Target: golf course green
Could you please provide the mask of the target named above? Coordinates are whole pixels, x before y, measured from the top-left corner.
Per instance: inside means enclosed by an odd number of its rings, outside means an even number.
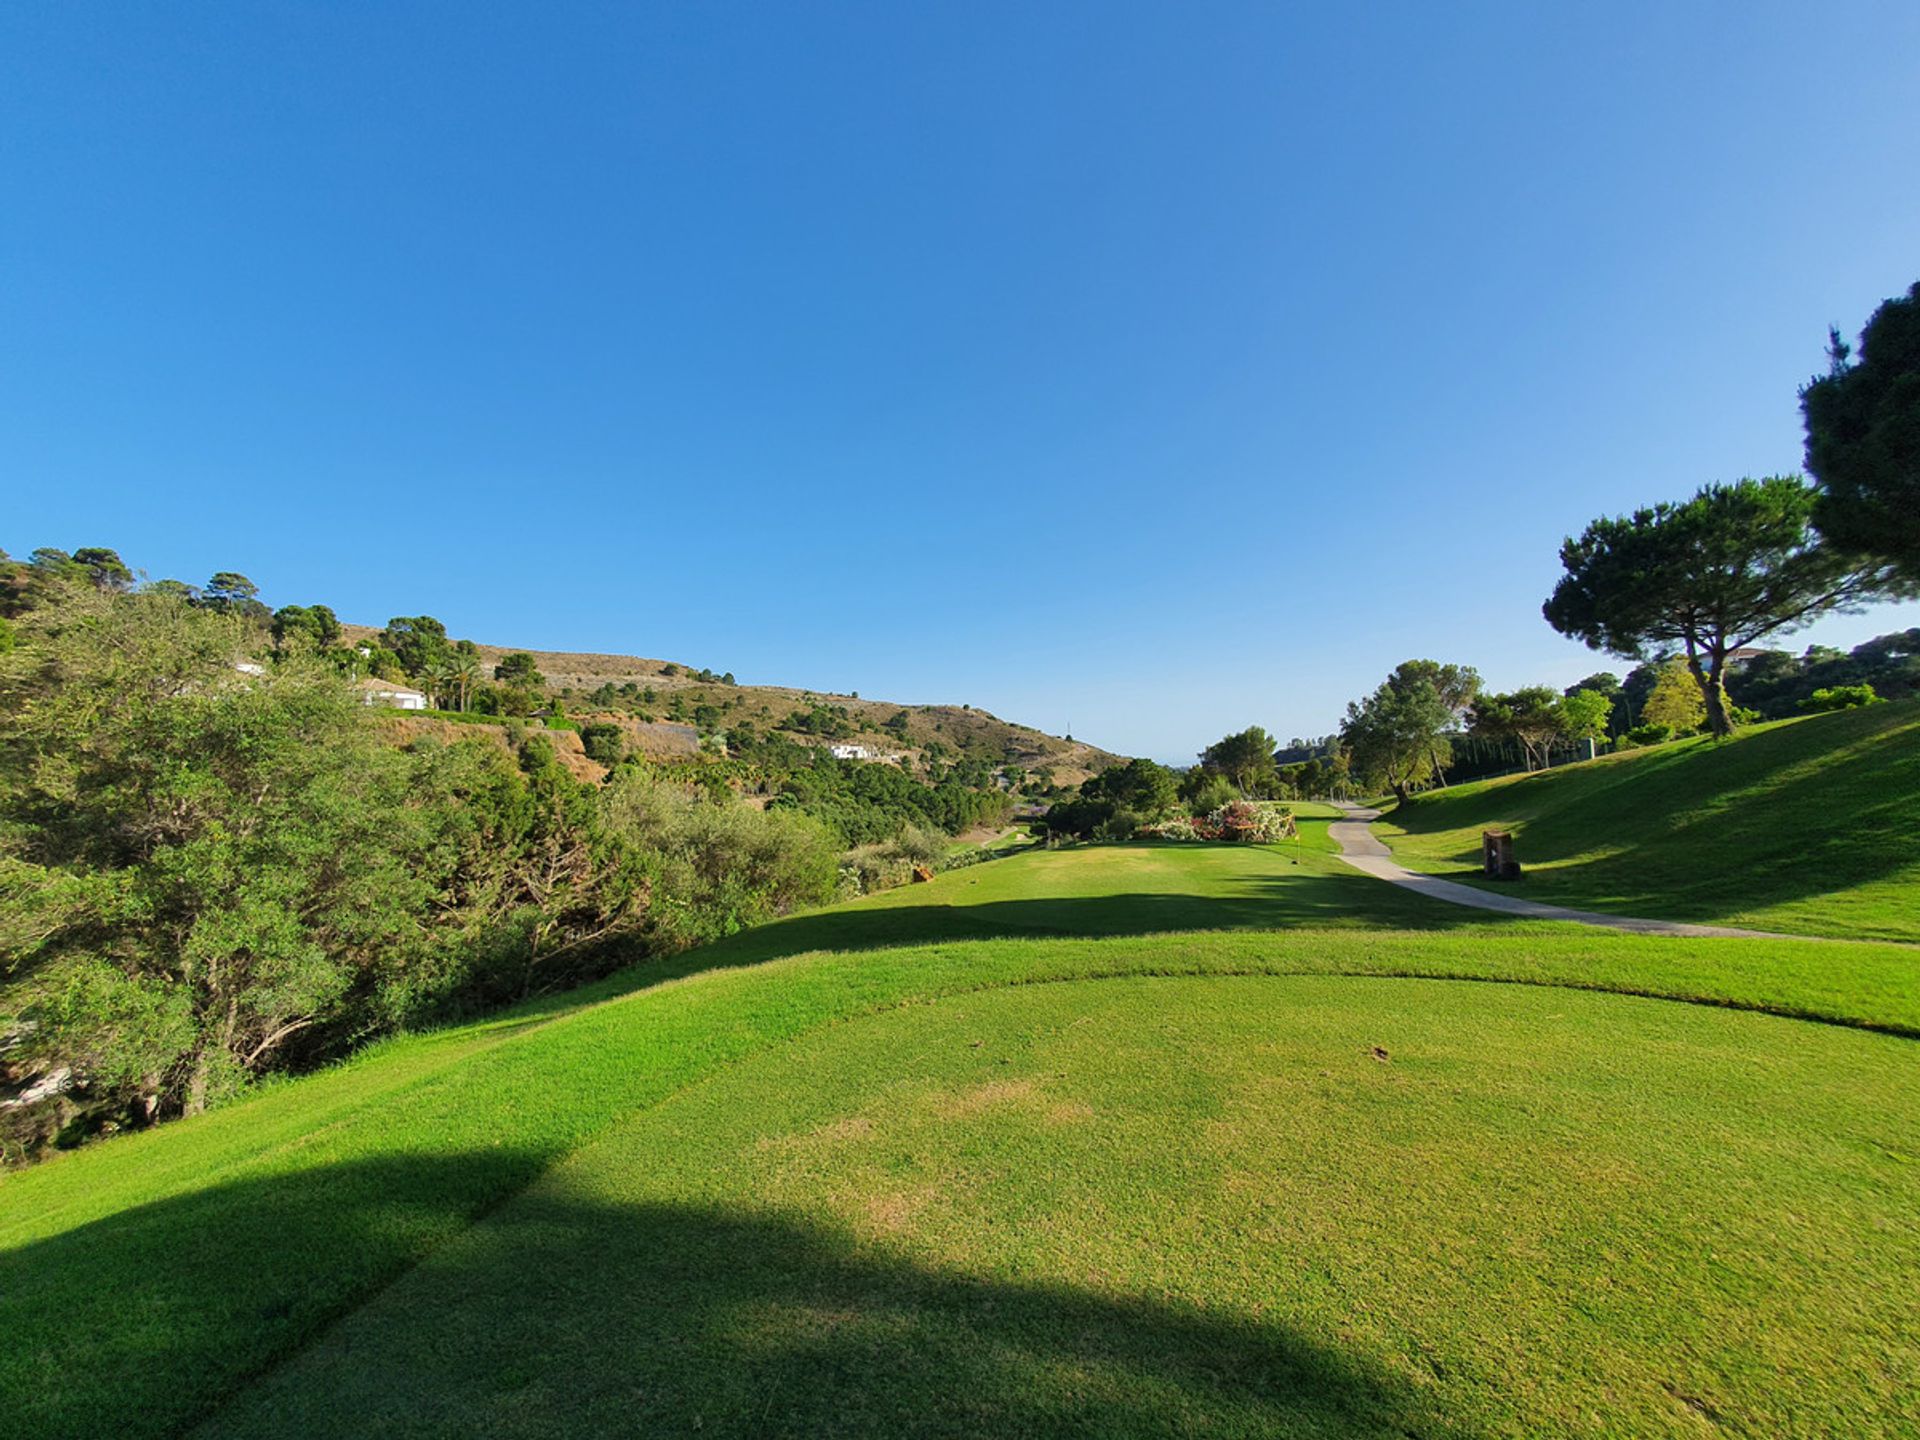
[[[1920,950],[1886,944],[1665,938],[1492,918],[1369,880],[1339,862],[1316,815],[1297,841],[1267,847],[1124,845],[1029,851],[841,907],[793,917],[483,1022],[398,1039],[200,1118],[95,1146],[0,1180],[0,1431],[23,1436],[620,1434],[1519,1435],[1595,1433],[1896,1434],[1914,1424],[1920,1283]]]

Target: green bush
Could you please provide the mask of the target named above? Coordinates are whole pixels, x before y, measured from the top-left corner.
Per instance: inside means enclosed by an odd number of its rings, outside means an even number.
[[[1801,711],[1809,713],[1822,713],[1863,707],[1884,702],[1872,685],[1864,684],[1836,686],[1819,689],[1800,704]]]
[[[1656,745],[1671,740],[1675,734],[1673,727],[1662,724],[1646,724],[1634,728],[1626,732],[1622,738],[1631,747]]]
[[[1188,773],[1181,786],[1181,796],[1192,816],[1201,817],[1211,814],[1239,797],[1239,793],[1226,777],[1216,772],[1197,769]]]
[[[610,722],[597,722],[586,725],[580,729],[584,751],[589,758],[609,767],[619,763],[622,751],[622,733],[618,725]]]
[[[699,791],[667,781],[638,765],[617,770],[604,791],[606,821],[610,832],[645,860],[659,901],[650,908],[644,928],[657,949],[675,950],[720,937],[799,906],[823,903],[834,895],[839,849],[819,823],[790,809],[758,810],[724,791]]]

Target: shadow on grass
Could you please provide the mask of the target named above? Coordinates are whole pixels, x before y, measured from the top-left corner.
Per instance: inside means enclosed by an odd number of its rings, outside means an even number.
[[[1920,863],[1914,796],[1920,793],[1920,739],[1914,732],[1914,707],[1904,705],[1808,722],[1745,737],[1716,750],[1704,742],[1634,761],[1554,771],[1476,793],[1429,795],[1389,816],[1412,836],[1518,820],[1522,864],[1566,863],[1510,893],[1679,920],[1711,922],[1757,907],[1801,903],[1842,890],[1884,882]],[[1479,880],[1477,834],[1446,858],[1460,867],[1431,872],[1462,881]],[[1831,741],[1829,751],[1808,748],[1809,733]],[[1579,856],[1607,843],[1623,847],[1580,861]]]
[[[1357,874],[1304,872],[1296,876],[1245,877],[1227,894],[1133,893],[966,903],[959,887],[923,887],[927,899],[917,904],[857,905],[808,913],[775,920],[676,956],[640,962],[588,988],[552,998],[565,1005],[622,994],[702,971],[749,965],[815,951],[855,952],[883,948],[981,940],[1035,938],[1106,938],[1194,931],[1281,930],[1298,928],[1440,930],[1501,924],[1513,917],[1446,904]]]
[[[7,1336],[4,1427],[9,1435],[134,1437],[168,1435],[210,1417],[207,1433],[255,1436],[704,1434],[1130,1436],[1174,1433],[1464,1436],[1440,1416],[1435,1390],[1269,1322],[1219,1316],[1178,1305],[1050,1284],[981,1279],[924,1267],[842,1233],[787,1219],[702,1209],[578,1201],[543,1188],[521,1196],[354,1313],[340,1316],[394,1273],[382,1260],[423,1226],[455,1235],[472,1222],[471,1197],[525,1184],[538,1156],[473,1154],[449,1160],[389,1159],[225,1186],[116,1216],[0,1258]]]

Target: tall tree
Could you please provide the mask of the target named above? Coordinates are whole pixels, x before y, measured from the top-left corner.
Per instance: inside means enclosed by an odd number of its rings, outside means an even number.
[[[500,683],[529,690],[537,689],[544,684],[544,679],[533,656],[526,652],[512,652],[503,656],[494,669],[494,679]]]
[[[1548,686],[1531,686],[1505,694],[1490,694],[1477,697],[1472,708],[1472,733],[1487,740],[1516,742],[1521,746],[1526,769],[1544,768],[1549,762],[1553,742],[1565,736],[1567,719],[1561,696]]]
[[[272,622],[272,632],[276,646],[283,649],[292,641],[300,639],[315,649],[324,649],[336,643],[342,632],[336,614],[326,605],[287,605],[274,612]]]
[[[1559,703],[1564,738],[1575,741],[1588,740],[1598,741],[1607,738],[1614,701],[1614,695],[1598,689],[1576,687],[1564,696]]]
[[[131,588],[134,578],[133,573],[115,550],[104,547],[82,547],[74,552],[73,559],[75,563],[85,568],[93,584],[101,590],[124,591]]]
[[[202,591],[203,603],[209,608],[222,613],[264,618],[268,614],[258,598],[258,588],[248,577],[238,572],[217,572],[211,577]]]
[[[410,677],[422,677],[432,667],[447,660],[452,648],[444,624],[432,616],[423,615],[410,617],[392,617],[381,634],[381,643],[395,654]]]
[[[1897,567],[1836,550],[1810,528],[1816,493],[1800,476],[1780,476],[1704,486],[1691,500],[1642,508],[1630,516],[1594,520],[1579,538],[1566,539],[1559,554],[1566,572],[1542,610],[1552,627],[1597,649],[1636,659],[1679,645],[1701,693],[1714,735],[1730,735],[1733,724],[1725,690],[1726,661],[1731,652],[1769,635],[1791,631],[1827,613],[1856,609],[1867,599],[1903,591]]]
[[[1886,300],[1876,311],[1861,334],[1857,357],[1834,330],[1830,331],[1830,373],[1809,383],[1800,393],[1806,434],[1806,464],[1822,490],[1814,518],[1819,530],[1838,546],[1898,562],[1910,575],[1920,579],[1920,281],[1903,297]]]
[[[28,900],[31,923],[0,927],[0,1012],[29,1020],[27,1052],[138,1098],[147,1119],[167,1109],[194,1110],[276,1059],[294,1037],[328,1021],[370,972],[404,962],[434,890],[416,861],[433,857],[424,817],[400,803],[407,760],[377,742],[340,679],[310,663],[279,666],[254,683],[233,684],[232,662],[249,638],[238,619],[163,595],[87,596],[38,629],[33,648],[0,678],[0,819],[14,840],[0,866]]]
[[[437,708],[450,708],[449,702],[455,694],[457,686],[454,663],[450,657],[430,660],[417,677],[426,688]]]
[[[1274,741],[1262,727],[1250,726],[1246,730],[1229,735],[1207,747],[1199,757],[1204,767],[1225,776],[1244,794],[1252,793],[1275,776]]]
[[[1690,734],[1698,729],[1706,715],[1704,699],[1685,662],[1677,656],[1659,666],[1654,684],[1641,711],[1641,723],[1665,727],[1678,734]]]
[[[1413,785],[1432,779],[1438,767],[1451,760],[1451,747],[1445,736],[1457,717],[1430,676],[1403,665],[1366,699],[1349,703],[1340,741],[1350,751],[1352,769],[1364,780],[1389,787],[1398,799],[1406,799]]]
[[[450,662],[451,676],[457,699],[457,709],[465,712],[470,702],[472,691],[482,680],[482,669],[476,655],[465,651],[457,651]]]
[[[1411,691],[1423,685],[1429,686],[1448,714],[1448,720],[1434,732],[1429,745],[1432,778],[1444,786],[1446,765],[1451,761],[1451,751],[1441,737],[1441,731],[1459,729],[1481,688],[1481,678],[1474,667],[1418,659],[1401,662],[1387,682],[1399,689]]]
[[[1149,759],[1135,758],[1123,766],[1115,766],[1085,782],[1082,787],[1083,796],[1108,799],[1118,808],[1151,820],[1160,818],[1172,809],[1178,798],[1179,777],[1171,770]]]

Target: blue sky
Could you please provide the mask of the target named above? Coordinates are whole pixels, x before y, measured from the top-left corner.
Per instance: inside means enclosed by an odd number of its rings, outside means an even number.
[[[1827,324],[1850,331],[1920,275],[1920,7],[1905,4],[1506,6],[83,5],[13,4],[0,21],[0,546],[111,544],[155,576],[246,570],[272,603],[324,601],[355,621],[428,611],[477,640],[674,658],[765,681],[970,704],[1122,750],[1178,760],[1231,727],[1318,734],[1396,662],[1417,655],[1474,663],[1497,686],[1573,679],[1606,663],[1540,621],[1561,537],[1594,515],[1800,464],[1796,386],[1820,367]],[[1910,605],[1826,623],[1807,638],[1843,644],[1920,621]]]

